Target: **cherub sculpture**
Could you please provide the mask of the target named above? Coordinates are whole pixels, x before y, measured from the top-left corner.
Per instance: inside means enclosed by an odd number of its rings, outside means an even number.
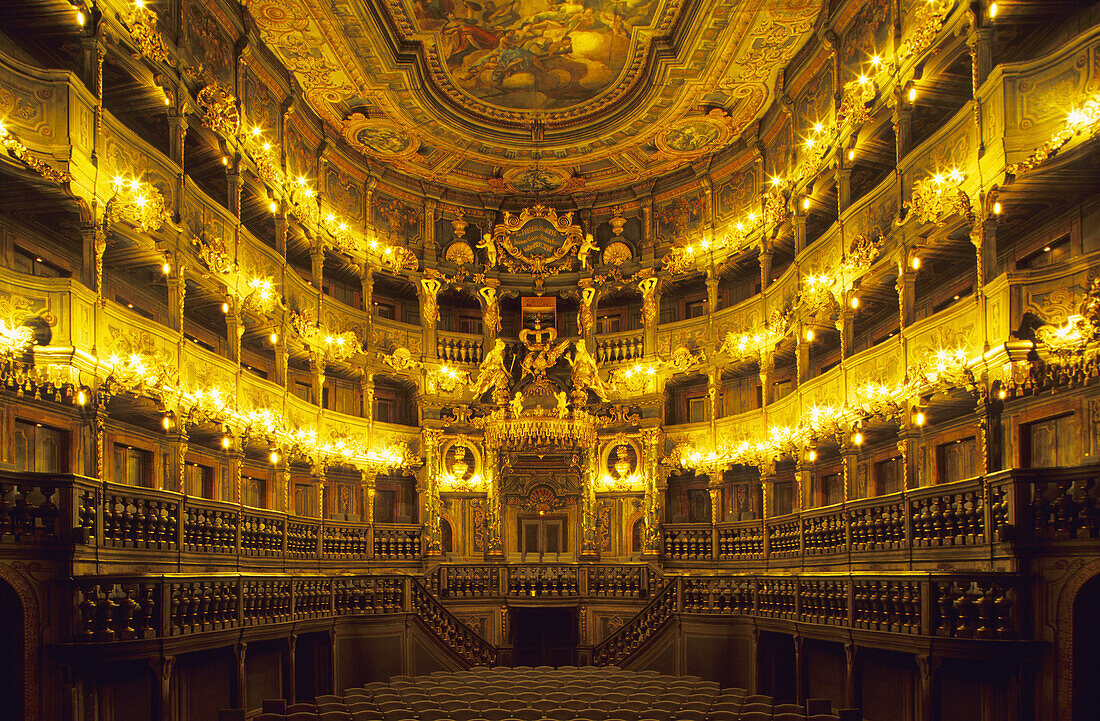
[[[524,408],[524,397],[522,392],[517,391],[510,402],[512,413],[514,417],[518,418],[522,415]]]
[[[577,251],[577,256],[582,270],[588,269],[588,262],[587,257],[590,251],[598,250],[598,246],[595,242],[592,233],[587,233]]]
[[[482,242],[476,245],[476,248],[486,250],[487,264],[488,268],[492,268],[497,265],[498,257],[498,251],[495,242],[489,232],[482,235]]]
[[[554,394],[557,402],[556,412],[559,418],[566,418],[569,412],[568,405],[568,399],[567,395],[563,390]]]

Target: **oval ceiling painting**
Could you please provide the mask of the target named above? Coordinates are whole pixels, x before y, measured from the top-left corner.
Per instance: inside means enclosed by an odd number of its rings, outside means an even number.
[[[442,0],[413,0],[413,16],[421,31],[438,33],[439,54],[454,82],[471,95],[487,103],[510,109],[553,110],[580,104],[598,96],[617,81],[631,55],[631,30],[650,25],[661,0]]]

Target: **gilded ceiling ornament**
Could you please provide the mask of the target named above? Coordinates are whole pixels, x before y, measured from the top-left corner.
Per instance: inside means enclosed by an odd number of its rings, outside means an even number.
[[[841,104],[837,114],[838,124],[852,128],[857,128],[861,126],[871,118],[872,110],[869,106],[876,96],[876,89],[874,81],[866,76],[862,76],[845,84]]]
[[[106,205],[106,220],[111,223],[123,222],[132,225],[145,232],[153,232],[159,229],[169,218],[163,197],[160,191],[150,183],[132,178],[125,178],[118,176],[112,182],[113,195]]]
[[[420,141],[411,133],[400,125],[391,121],[382,119],[371,119],[362,113],[354,113],[344,121],[341,131],[346,141],[352,146],[369,155],[390,160],[403,160],[415,154],[420,149]]]
[[[1047,141],[1021,162],[1011,164],[1005,169],[1008,175],[1019,176],[1045,163],[1074,138],[1080,136],[1093,137],[1100,129],[1100,95],[1093,95],[1085,101],[1083,105],[1070,111],[1062,128]]]
[[[47,180],[60,184],[71,182],[72,176],[66,171],[57,170],[32,155],[27,147],[16,138],[6,126],[4,122],[0,119],[0,143],[8,153]]]
[[[25,326],[11,327],[6,321],[0,320],[0,357],[6,360],[23,354],[32,348],[35,343],[35,335],[33,329]]]
[[[130,4],[129,8],[121,13],[121,18],[137,44],[141,54],[155,62],[162,62],[174,66],[170,59],[168,50],[157,28],[158,20],[157,14],[147,6],[145,0],[133,0]]]
[[[1068,356],[1084,356],[1091,349],[1091,354],[1096,354],[1100,349],[1095,346],[1100,340],[1100,276],[1093,279],[1088,292],[1077,313],[1068,315],[1063,323],[1058,325],[1046,324],[1036,329],[1036,338],[1057,356],[1064,358]]]
[[[603,260],[604,264],[616,266],[621,266],[632,259],[633,255],[631,249],[627,244],[620,241],[609,243],[603,254]]]
[[[345,361],[362,351],[362,344],[354,332],[348,331],[337,334],[321,328],[312,318],[312,314],[293,311],[290,316],[291,326],[303,341],[312,348],[321,351],[327,358],[337,361]]]
[[[959,170],[953,170],[946,173],[937,173],[924,178],[914,183],[910,200],[904,206],[911,210],[914,218],[921,223],[934,223],[939,226],[945,225],[947,218],[957,214],[963,216],[969,224],[974,222],[974,215],[969,197],[960,186],[965,177]]]
[[[504,450],[541,450],[580,448],[589,448],[596,443],[596,432],[593,416],[582,410],[575,410],[570,417],[560,417],[556,409],[547,409],[540,407],[525,410],[522,406],[522,394],[519,394],[519,415],[515,415],[517,408],[513,405],[510,413],[501,407],[487,416],[474,420],[483,427],[486,447]],[[513,398],[510,403],[515,404],[517,399]]]
[[[494,227],[493,240],[501,252],[501,260],[512,273],[527,272],[535,276],[538,286],[547,275],[556,274],[567,268],[584,239],[583,229],[572,222],[572,212],[560,215],[552,208],[541,204],[521,210],[518,216],[508,211],[503,213],[503,222]]]
[[[468,243],[461,241],[450,243],[445,252],[445,259],[457,265],[466,265],[474,262],[474,255],[473,250]]]
[[[689,272],[695,267],[696,255],[692,246],[686,244],[672,247],[662,258],[662,265],[664,270],[671,275],[677,275]]]
[[[713,109],[705,115],[688,116],[656,136],[655,144],[665,155],[679,157],[694,157],[712,152],[728,144],[732,139],[734,129],[729,115],[723,109]]]
[[[898,57],[905,58],[923,53],[932,44],[943,25],[944,20],[956,4],[956,0],[926,0],[918,5],[913,22],[914,29],[901,43],[898,50]]]
[[[205,265],[213,272],[224,275],[235,273],[238,267],[229,251],[227,244],[222,238],[215,236],[208,236],[204,238],[193,236],[192,243],[198,247],[198,255]]]
[[[198,93],[197,101],[202,114],[202,121],[205,126],[226,138],[235,138],[240,130],[240,116],[237,98],[224,88],[216,83],[211,83],[202,88]]]

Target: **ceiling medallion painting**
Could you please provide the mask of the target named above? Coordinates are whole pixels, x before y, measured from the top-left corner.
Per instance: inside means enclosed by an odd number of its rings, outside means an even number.
[[[774,101],[777,76],[812,33],[824,0],[700,0],[690,6],[683,0],[372,0],[348,4],[324,0],[246,0],[264,40],[301,85],[305,102],[364,155],[400,164],[402,172],[482,193],[486,189],[530,195],[574,192],[577,183],[592,191],[671,172],[685,159],[712,153],[729,144]]]
[[[420,147],[419,140],[398,125],[389,121],[369,119],[362,113],[355,113],[346,120],[342,129],[342,134],[349,144],[366,154],[393,160],[403,158],[415,153]]]
[[[584,104],[631,79],[642,67],[627,60],[641,55],[656,17],[664,28],[671,24],[682,3],[674,0],[510,0],[474,2],[466,0],[411,0],[413,34],[432,37],[436,42],[424,42],[424,49],[436,78],[493,107],[512,109],[552,111]],[[404,5],[390,4],[396,16],[406,10]]]

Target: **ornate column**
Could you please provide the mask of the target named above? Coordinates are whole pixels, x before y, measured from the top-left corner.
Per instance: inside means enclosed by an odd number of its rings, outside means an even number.
[[[481,302],[483,314],[483,327],[485,350],[488,350],[501,331],[501,317],[499,305],[498,292],[499,281],[487,278],[486,285],[479,288],[477,293]]]
[[[275,251],[285,259],[287,250],[287,239],[288,221],[284,203],[280,203],[274,216],[275,234]]]
[[[106,439],[107,404],[110,398],[110,394],[102,389],[96,392],[90,411],[90,418],[92,430],[94,437],[95,477],[100,480],[107,480],[105,475]]]
[[[984,475],[1002,469],[1002,459],[1003,437],[1004,433],[1002,419],[1003,402],[998,399],[990,397],[983,392],[983,397],[977,402],[976,413],[979,423],[981,446],[980,452],[981,472]]]
[[[376,480],[377,474],[369,471],[360,470],[363,495],[363,522],[369,524],[373,531],[374,517],[374,505],[376,493]],[[368,546],[368,558],[374,558],[374,546],[371,542]]]
[[[805,705],[806,695],[805,683],[806,679],[805,658],[803,651],[803,637],[796,633],[792,638],[794,646],[795,676],[796,704]]]
[[[795,337],[796,345],[796,382],[798,387],[810,379],[809,375],[811,370],[809,354],[811,343],[806,337],[807,326],[801,325],[798,330]]]
[[[288,381],[289,349],[286,340],[287,333],[280,323],[276,331],[276,340],[273,346],[275,358],[273,381],[277,384],[285,389]]]
[[[794,229],[795,245],[795,254],[799,253],[806,248],[807,234],[806,226],[807,216],[807,211],[803,207],[801,202],[794,204],[794,211],[792,219]]]
[[[660,447],[663,437],[660,427],[642,430],[643,458],[643,472],[645,480],[644,513],[643,521],[644,525],[643,556],[656,558],[660,554],[661,540],[660,524],[661,520],[661,500],[663,493],[659,486],[661,478],[658,462]]]
[[[241,504],[244,504],[247,498],[247,494],[243,486],[242,467],[244,457],[244,453],[239,450],[232,450],[227,452],[229,464],[229,488],[223,490],[224,500]]]
[[[420,303],[420,316],[423,329],[423,345],[425,357],[432,357],[436,356],[437,340],[437,324],[439,320],[439,315],[437,294],[442,286],[441,282],[434,278],[422,278],[418,286],[417,291]]]
[[[842,466],[842,474],[844,489],[844,502],[866,497],[867,491],[865,485],[861,488],[857,477],[858,463],[858,447],[846,440],[841,446]]]
[[[578,558],[582,560],[593,560],[599,558],[598,531],[598,516],[596,505],[595,489],[598,471],[598,448],[594,446],[587,450],[585,471],[582,480],[581,503],[581,515],[582,527],[580,552]]]
[[[228,311],[225,316],[226,320],[227,334],[227,355],[229,360],[239,363],[240,357],[241,339],[245,330],[242,321],[239,308],[235,299],[231,296],[226,296],[226,302],[228,306]]]
[[[770,381],[771,375],[774,369],[774,353],[770,350],[766,350],[761,352],[759,360],[759,371],[758,375],[762,386],[761,400],[762,404],[761,407],[766,408],[770,400]]]
[[[231,214],[239,219],[241,214],[241,207],[240,202],[243,183],[242,182],[240,172],[240,165],[241,157],[239,153],[235,153],[231,156],[229,164],[226,166],[228,193],[228,209]]]
[[[657,346],[657,335],[660,297],[658,279],[654,277],[648,277],[639,282],[638,287],[643,299],[642,311],[644,331],[643,336],[643,355],[655,358]]]
[[[173,692],[174,668],[175,656],[168,655],[148,660],[150,667],[155,677],[155,721],[173,721],[177,718],[176,709],[177,705]]]
[[[366,317],[366,338],[364,338],[366,350],[374,348],[373,333],[373,285],[374,281],[373,268],[364,263],[361,267],[361,292],[362,304]]]
[[[368,371],[364,371],[360,379],[361,407],[360,417],[373,421],[373,406],[375,386],[372,372]]]
[[[930,654],[919,654],[915,656],[918,670],[917,713],[916,717],[917,721],[933,721],[937,717],[935,699],[935,677],[939,664],[939,660]]]
[[[579,282],[580,290],[580,296],[578,310],[578,330],[588,348],[595,348],[595,315],[598,292],[593,286],[593,280],[583,277]],[[643,353],[645,350],[645,343],[643,339]]]
[[[913,319],[915,300],[916,272],[908,262],[899,263],[899,272],[895,283],[899,299],[900,319],[901,329],[913,324]]]
[[[247,689],[246,658],[248,642],[242,641],[238,641],[234,646],[236,662],[236,677],[232,697],[232,703],[235,708],[247,708]]]
[[[846,708],[853,708],[859,706],[858,687],[858,647],[854,642],[849,642],[844,645],[846,668],[845,703]]]
[[[320,409],[323,405],[323,395],[324,385],[326,377],[325,373],[326,367],[324,355],[319,351],[309,350],[309,364],[311,375],[314,402]]]
[[[167,432],[167,467],[165,471],[165,490],[187,494],[192,490],[185,488],[186,473],[185,468],[185,458],[188,448],[189,435],[183,425],[177,425]]]
[[[766,290],[769,286],[773,251],[766,245],[762,245],[759,254],[759,258],[761,282],[761,287],[762,291]]]
[[[272,498],[267,501],[272,509],[286,513],[293,513],[294,509],[292,485],[290,481],[290,473],[285,458],[280,457],[279,462],[273,465],[272,477],[273,479]]]
[[[287,638],[287,644],[288,648],[286,673],[285,680],[286,680],[285,693],[288,704],[296,703],[296,649],[297,633],[291,633]]]
[[[851,178],[852,170],[843,149],[837,150],[837,162],[835,172],[835,180],[837,185],[838,213],[841,214],[851,205]]]
[[[486,482],[487,491],[485,513],[485,560],[502,560],[504,556],[502,541],[503,513],[503,507],[497,450],[486,446],[485,451],[485,464],[484,471],[487,475]]]
[[[422,431],[422,441],[425,460],[421,485],[422,496],[421,500],[424,513],[425,545],[425,556],[442,556],[440,521],[441,502],[437,483],[441,471],[442,460],[440,454],[440,443],[442,436],[442,430],[425,428]]]
[[[186,266],[178,261],[181,256],[176,255],[176,263],[170,264],[169,273],[167,277],[168,295],[168,324],[171,329],[177,332],[182,332],[184,327],[184,310],[186,291]]]
[[[835,322],[835,326],[840,333],[841,357],[845,359],[851,356],[854,339],[854,320],[855,314],[854,310],[849,307],[842,307]]]
[[[895,90],[895,99],[893,119],[896,141],[896,159],[898,163],[912,148],[912,123],[913,107],[905,96],[904,86],[900,85]]]

